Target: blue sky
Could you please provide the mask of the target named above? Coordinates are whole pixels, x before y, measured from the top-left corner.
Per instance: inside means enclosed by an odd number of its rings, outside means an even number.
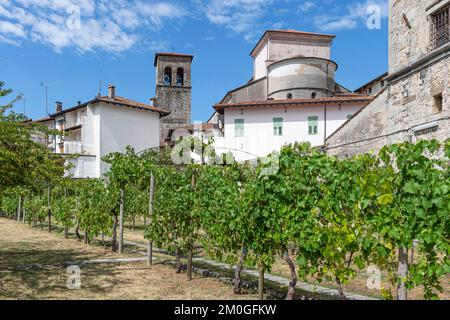
[[[249,53],[266,29],[293,29],[315,32],[331,33],[336,35],[332,50],[332,59],[338,63],[337,81],[349,89],[354,89],[386,71],[388,67],[388,35],[387,0],[325,0],[321,1],[285,0],[186,0],[182,1],[156,0],[0,0],[0,80],[6,82],[6,86],[25,96],[25,102],[18,103],[15,108],[21,113],[25,108],[27,116],[36,119],[45,116],[45,92],[40,83],[48,84],[49,112],[54,111],[54,101],[62,101],[65,108],[91,99],[98,93],[100,80],[103,84],[102,94],[106,94],[107,83],[116,84],[117,94],[137,101],[148,102],[155,93],[155,71],[153,65],[154,53],[160,51],[188,53],[195,55],[192,72],[193,87],[192,108],[192,121],[207,120],[212,112],[212,105],[221,100],[227,91],[248,82],[252,75],[252,62]],[[367,28],[367,21],[373,11],[367,11],[375,5],[380,9],[381,29]]]

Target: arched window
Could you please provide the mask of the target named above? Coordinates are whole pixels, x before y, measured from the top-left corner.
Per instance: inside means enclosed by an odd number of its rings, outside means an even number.
[[[288,93],[286,97],[288,99],[292,99],[293,97],[292,93]]]
[[[317,92],[312,92],[311,94],[311,98],[314,99],[318,98],[317,97]]]
[[[177,71],[177,77],[176,82],[177,86],[183,86],[184,84],[184,72],[183,68],[178,68]]]
[[[166,67],[165,69],[163,81],[164,85],[171,85],[172,83],[172,69],[170,67]]]

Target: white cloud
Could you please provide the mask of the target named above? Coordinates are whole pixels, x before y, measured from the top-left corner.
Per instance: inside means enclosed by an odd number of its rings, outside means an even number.
[[[6,19],[0,26],[0,42],[15,44],[28,39],[34,42],[48,45],[58,52],[68,48],[74,48],[80,52],[94,51],[99,50],[116,53],[124,52],[135,46],[143,38],[149,38],[148,33],[161,29],[167,20],[178,20],[187,14],[182,7],[163,1],[150,3],[142,1],[114,0],[17,0],[12,4],[7,0],[0,0],[0,18]],[[155,47],[156,40],[151,40],[152,47]]]
[[[210,22],[216,25],[222,26],[239,34],[243,34],[247,41],[254,41],[254,38],[261,32],[260,28],[262,24],[258,21],[266,14],[269,7],[275,1],[271,0],[211,0],[207,3],[200,1],[198,2],[207,18]]]
[[[7,21],[1,21],[0,19],[0,32],[4,34],[9,34],[13,35],[17,37],[21,37],[21,38],[25,37],[25,32],[22,26],[20,25],[14,24]]]
[[[357,29],[363,22],[367,22],[368,17],[374,13],[367,10],[374,6],[378,7],[380,10],[380,18],[384,19],[388,17],[388,0],[366,0],[362,2],[356,2],[347,6],[346,10],[347,11],[332,15],[329,14],[325,15],[319,15],[314,18],[315,24],[320,31],[331,32],[342,30]],[[333,0],[330,0],[329,6]]]
[[[353,29],[357,28],[357,22],[351,19],[344,18],[344,19],[337,20],[325,23],[320,25],[320,30],[323,31],[328,32],[332,32],[340,30]]]
[[[311,10],[312,8],[316,7],[316,4],[314,2],[310,1],[305,1],[298,6],[299,10],[303,12],[307,12]]]

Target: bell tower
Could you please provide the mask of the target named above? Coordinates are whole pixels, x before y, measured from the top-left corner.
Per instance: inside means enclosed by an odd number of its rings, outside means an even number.
[[[156,53],[154,63],[156,70],[156,101],[157,107],[170,111],[168,116],[161,118],[160,125],[160,141],[163,143],[170,138],[169,133],[180,127],[186,126],[191,124],[191,65],[194,57],[192,55],[173,53]]]

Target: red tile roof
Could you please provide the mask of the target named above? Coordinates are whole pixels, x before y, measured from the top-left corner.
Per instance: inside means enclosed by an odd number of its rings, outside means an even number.
[[[370,103],[374,98],[370,96],[359,95],[355,94],[345,94],[343,95],[337,95],[333,97],[318,98],[312,99],[313,98],[302,99],[276,100],[254,101],[247,101],[238,103],[222,104],[216,104],[214,107],[215,110],[220,111],[226,108],[252,107],[265,106],[298,106],[310,104],[338,103],[351,102],[361,102]]]
[[[37,120],[28,119],[30,120],[26,121],[26,123],[39,123],[49,121],[55,119],[52,117],[44,117],[46,118],[42,118]]]
[[[159,108],[143,103],[131,100],[123,97],[117,96],[113,99],[106,96],[98,97],[92,100],[87,102],[65,110],[55,113],[49,116],[53,117],[85,107],[90,104],[92,104],[100,102],[104,102],[109,104],[113,104],[137,109],[157,112],[164,116],[170,114],[170,112],[166,110]]]
[[[123,97],[117,96],[113,99],[108,97],[109,96],[105,96],[101,97],[96,99],[96,100],[108,103],[116,104],[139,109],[153,111],[166,115],[170,113],[169,111],[159,108],[146,104],[128,99]]]
[[[206,131],[214,129],[214,124],[212,123],[200,123],[202,124],[197,124],[180,127],[179,129],[184,129],[189,131],[193,131],[197,129],[199,129],[202,131]]]
[[[154,62],[154,66],[156,66],[158,57],[160,56],[164,56],[177,57],[188,58],[192,61],[194,57],[193,55],[187,54],[176,53],[172,53],[168,52],[170,53],[156,53],[155,55]]]

